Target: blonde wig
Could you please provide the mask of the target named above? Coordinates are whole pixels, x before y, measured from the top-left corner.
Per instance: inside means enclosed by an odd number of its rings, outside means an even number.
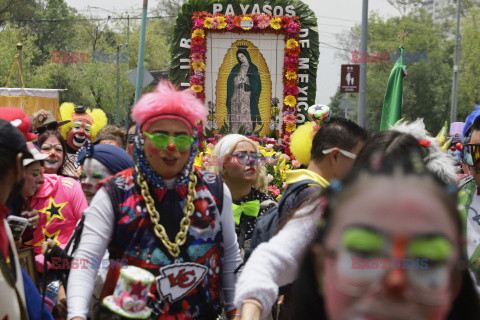
[[[254,147],[256,152],[260,152],[258,148],[254,141],[242,135],[238,134],[230,134],[223,137],[215,146],[212,152],[212,161],[213,165],[208,167],[207,170],[217,174],[223,174],[223,164],[234,151],[238,143],[243,141],[248,142]],[[253,185],[254,188],[263,193],[268,193],[267,169],[264,164],[260,164],[258,168],[258,175]]]

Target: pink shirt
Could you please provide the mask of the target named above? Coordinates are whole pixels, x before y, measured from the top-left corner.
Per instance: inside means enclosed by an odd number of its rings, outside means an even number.
[[[44,177],[45,182],[41,188],[30,200],[30,208],[38,210],[40,216],[38,225],[34,233],[34,237],[31,244],[34,248],[36,255],[41,254],[41,243],[49,238],[56,242],[60,247],[64,248],[74,231],[77,223],[81,219],[82,213],[88,206],[87,201],[83,193],[80,183],[73,179],[53,174],[45,174]]]

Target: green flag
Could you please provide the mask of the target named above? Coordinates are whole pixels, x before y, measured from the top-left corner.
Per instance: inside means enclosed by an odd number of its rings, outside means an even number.
[[[403,49],[404,48],[400,47],[400,56],[393,67],[389,77],[386,89],[384,100],[381,120],[380,131],[387,130],[399,120],[401,116],[402,97],[403,85],[403,79],[406,75],[406,66],[402,64]]]

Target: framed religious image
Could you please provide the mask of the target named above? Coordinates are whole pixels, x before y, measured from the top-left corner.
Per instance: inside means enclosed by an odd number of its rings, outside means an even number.
[[[36,282],[37,273],[36,268],[35,257],[33,247],[28,247],[30,248],[24,248],[19,250],[18,253],[19,262],[21,266],[29,275],[35,284]]]

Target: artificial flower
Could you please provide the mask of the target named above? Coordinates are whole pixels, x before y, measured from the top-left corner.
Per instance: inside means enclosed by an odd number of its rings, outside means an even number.
[[[192,38],[192,44],[198,46],[203,45],[205,42],[204,38],[199,36]],[[197,29],[200,30],[202,29]]]
[[[225,21],[225,17],[221,16],[219,16],[218,19],[219,20],[218,29],[224,29],[227,25],[227,23]]]
[[[299,90],[297,86],[293,86],[295,87],[285,87],[284,90],[284,94],[287,95],[291,95],[295,96],[298,95],[299,91]]]
[[[289,80],[296,80],[297,78],[297,73],[293,71],[287,71],[285,75],[285,77]]]
[[[300,168],[301,164],[298,160],[292,160],[292,165],[296,168]]]
[[[207,29],[211,29],[212,27],[212,22],[210,17],[207,17],[204,22],[204,27]]]
[[[252,21],[252,18],[250,17],[244,17],[240,20],[243,21]],[[247,30],[253,29],[250,27],[242,27],[242,29]]]
[[[298,57],[300,53],[300,49],[297,45],[297,47],[294,47],[290,49],[287,48],[286,51],[287,56],[292,57]]]
[[[233,18],[235,27],[238,27],[238,29],[241,25],[240,26],[242,18],[243,17],[237,16],[236,16]]]
[[[192,44],[191,47],[191,52],[193,53],[197,53],[203,55],[205,52],[205,46],[203,45],[196,45]]]
[[[277,17],[275,17],[270,20],[270,25],[273,29],[278,30],[281,28],[281,18]]]
[[[194,23],[193,28],[196,29],[200,29],[204,27],[204,21],[200,19],[196,18],[195,20],[194,18]]]
[[[190,59],[193,61],[203,61],[203,55],[197,52],[195,52],[190,55]]]
[[[286,48],[288,49],[292,49],[293,48],[298,47],[298,42],[294,39],[291,39],[287,40],[286,44]]]
[[[267,28],[270,24],[270,19],[266,14],[262,13],[257,18],[257,24],[259,29],[263,29]]]
[[[220,24],[220,22],[217,16],[212,18],[211,17],[212,27],[210,28],[214,29],[217,29],[219,24]]]
[[[286,56],[284,60],[285,64],[298,64],[299,62],[298,58],[294,57],[290,57]]]
[[[193,69],[196,70],[203,70],[205,67],[205,63],[201,61],[194,61],[193,63],[192,61],[192,65],[191,63]]]
[[[288,132],[293,132],[295,130],[296,126],[296,124],[294,123],[286,123],[285,126],[285,130]]]
[[[195,85],[202,85],[204,82],[202,78],[194,77],[196,76],[191,76],[190,79],[190,84]]]
[[[226,28],[227,30],[231,30],[235,28],[235,23],[233,18],[229,16],[226,20]]]
[[[191,88],[194,92],[198,93],[202,92],[203,88],[203,86],[199,85],[192,85]]]
[[[288,123],[296,123],[297,119],[296,119],[295,115],[290,114],[285,116],[284,115],[283,122],[287,124]]]
[[[299,31],[298,30],[299,25],[292,21],[291,21],[287,24],[286,28],[287,32],[291,34],[294,34]]]
[[[196,37],[200,37],[204,38],[205,34],[203,29],[198,29],[194,30],[194,31],[191,36],[192,39]]]
[[[272,185],[268,187],[269,191],[271,192],[272,196],[276,198],[276,197],[280,195],[280,190],[274,185]]]
[[[288,71],[297,71],[298,64],[288,63],[287,62],[284,66],[284,68]]]

